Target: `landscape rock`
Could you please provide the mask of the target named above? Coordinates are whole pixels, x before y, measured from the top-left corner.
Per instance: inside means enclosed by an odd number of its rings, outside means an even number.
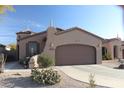
[[[40,67],[39,66],[37,62],[38,55],[34,55],[36,56],[31,57],[29,63],[29,68],[31,69],[36,68]]]

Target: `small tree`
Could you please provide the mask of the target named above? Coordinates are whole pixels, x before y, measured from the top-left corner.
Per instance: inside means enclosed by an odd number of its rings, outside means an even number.
[[[14,43],[12,43],[7,46],[9,46],[11,51],[16,51],[16,44]]]
[[[16,10],[12,7],[14,6],[8,5],[0,5],[0,14],[5,14],[7,10],[11,11],[15,11]]]

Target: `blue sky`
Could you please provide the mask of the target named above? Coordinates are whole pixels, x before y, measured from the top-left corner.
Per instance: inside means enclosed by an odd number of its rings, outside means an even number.
[[[13,43],[16,42],[16,32],[18,32],[27,28],[29,28],[33,31],[36,32],[40,32],[46,30],[49,25],[51,20],[54,27],[59,27],[65,29],[66,29],[77,26],[87,30],[88,31],[95,34],[100,36],[104,38],[112,38],[117,37],[117,35],[123,39],[124,39],[124,34],[122,18],[122,11],[120,7],[116,6],[97,6],[89,6],[85,5],[79,6],[45,6],[41,5],[43,6],[14,6],[14,7],[16,10],[16,12],[8,12],[8,10],[6,15],[0,15],[0,43],[5,44]]]

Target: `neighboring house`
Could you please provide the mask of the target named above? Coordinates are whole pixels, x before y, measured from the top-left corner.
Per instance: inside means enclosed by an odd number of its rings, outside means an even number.
[[[104,50],[102,51],[107,50],[106,52],[108,52],[111,56],[112,59],[115,59],[122,58],[122,49],[121,51],[122,46],[122,42],[120,38],[114,38],[110,39],[105,39],[103,42],[103,46]]]
[[[121,58],[122,58],[121,41],[121,40],[117,38],[111,39],[104,39],[83,29],[76,27],[65,30],[64,30],[60,28],[49,27],[47,30],[39,33],[35,33],[30,30],[28,30],[22,31],[17,33],[17,42],[18,58],[21,59],[25,57],[27,57],[43,53],[49,54],[55,60],[55,64],[58,65],[73,65],[92,64],[98,64],[102,63],[102,48],[105,47],[107,52],[109,52],[112,57],[112,59]]]
[[[10,47],[8,46],[6,46],[2,44],[0,44],[0,54],[3,53],[5,53],[3,54],[7,56],[7,60],[5,61],[13,61],[17,60],[16,55],[16,51],[10,51]]]

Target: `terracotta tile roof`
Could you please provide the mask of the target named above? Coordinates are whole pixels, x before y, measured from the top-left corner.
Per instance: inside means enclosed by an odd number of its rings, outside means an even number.
[[[105,39],[103,42],[103,43],[107,43],[115,40],[122,40],[119,38],[113,38],[109,39]]]
[[[35,33],[29,36],[24,37],[18,40],[23,40],[28,38],[40,35],[46,33],[46,31],[42,31],[44,32]]]
[[[36,32],[31,32],[33,31],[29,28],[27,28],[21,31],[16,33],[17,34],[34,34]]]

